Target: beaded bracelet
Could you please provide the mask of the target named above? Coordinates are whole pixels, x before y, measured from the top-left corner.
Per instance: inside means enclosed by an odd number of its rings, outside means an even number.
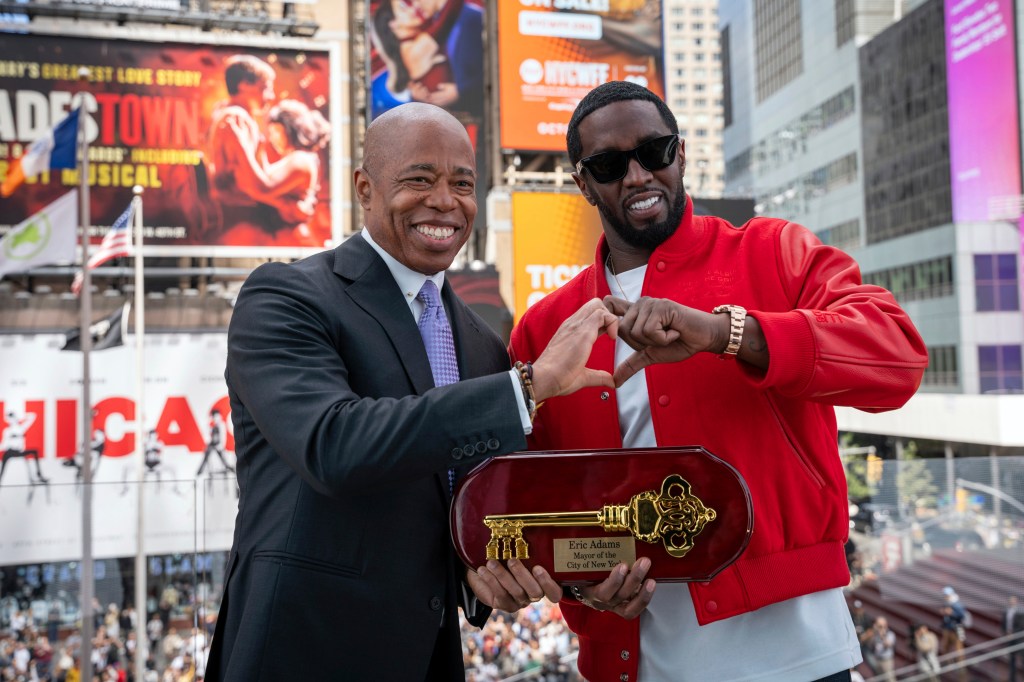
[[[535,395],[532,382],[533,372],[533,367],[531,362],[526,362],[516,361],[514,367],[518,372],[524,397],[526,404],[529,417],[531,423],[534,421],[538,406],[535,399]]]

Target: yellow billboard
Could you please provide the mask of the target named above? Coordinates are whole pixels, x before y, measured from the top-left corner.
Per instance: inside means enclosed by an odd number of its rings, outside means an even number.
[[[602,233],[600,217],[596,208],[589,205],[580,193],[565,194],[526,192],[512,193],[514,314],[517,321],[528,307],[567,282],[593,261],[598,238]]]

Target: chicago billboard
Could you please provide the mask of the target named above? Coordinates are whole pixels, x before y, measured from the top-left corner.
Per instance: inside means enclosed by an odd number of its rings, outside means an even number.
[[[234,444],[227,391],[223,376],[226,353],[226,334],[214,334],[156,334],[146,335],[144,429],[146,436],[142,485],[138,483],[140,464],[135,441],[135,421],[141,417],[136,402],[134,343],[93,354],[91,400],[95,414],[93,429],[103,434],[103,448],[91,454],[95,557],[132,556],[135,552],[137,495],[144,494],[147,554],[224,550],[230,547],[237,507]],[[78,352],[62,352],[63,334],[3,336],[0,346],[0,436],[4,444],[0,480],[0,553],[3,564],[72,560],[81,556],[82,466],[80,415],[82,360]]]

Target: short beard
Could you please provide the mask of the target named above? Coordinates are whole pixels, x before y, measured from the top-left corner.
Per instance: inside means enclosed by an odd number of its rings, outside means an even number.
[[[595,200],[596,205],[606,224],[610,226],[621,239],[631,246],[651,252],[671,237],[678,228],[685,212],[686,202],[685,190],[681,179],[673,202],[664,221],[652,224],[643,229],[637,229],[615,216],[610,207],[600,199]]]

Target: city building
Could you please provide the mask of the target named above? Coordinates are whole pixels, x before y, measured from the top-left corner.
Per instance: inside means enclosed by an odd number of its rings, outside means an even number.
[[[803,0],[721,0],[720,15],[724,65],[726,193],[749,193],[756,197],[758,213],[787,218],[813,229],[823,241],[850,251],[860,263],[865,280],[890,288],[914,319],[929,348],[931,361],[920,393],[899,411],[876,416],[848,409],[837,410],[841,429],[857,433],[934,440],[949,454],[1024,454],[1024,434],[1017,416],[1024,411],[1021,359],[1024,325],[1020,302],[1020,237],[1019,134],[1005,141],[1010,148],[1017,189],[997,191],[978,214],[958,218],[950,149],[973,133],[951,108],[957,106],[947,73],[947,36],[988,20],[994,39],[1012,40],[1012,3],[986,8],[990,15],[956,19],[968,23],[948,28],[941,0],[905,3],[876,3],[848,0],[826,3]],[[1019,131],[1018,94],[988,100],[985,107],[1005,107],[1000,120],[1011,118]]]
[[[706,198],[721,198],[725,183],[725,172],[722,154],[723,105],[722,54],[718,28],[718,0],[665,0],[663,11],[665,56],[666,99],[679,124],[680,132],[686,140],[687,168],[687,189],[695,196]]]

